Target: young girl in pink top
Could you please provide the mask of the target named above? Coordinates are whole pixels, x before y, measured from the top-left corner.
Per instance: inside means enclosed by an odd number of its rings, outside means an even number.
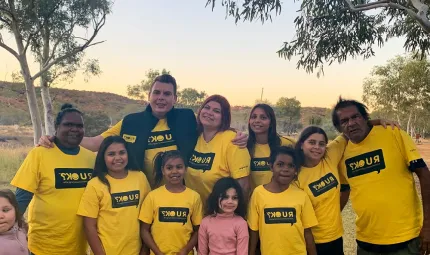
[[[206,213],[208,216],[203,219],[200,226],[198,240],[198,255],[248,255],[248,250],[249,236],[247,224],[245,220],[246,208],[244,197],[241,187],[236,180],[230,177],[226,177],[218,180],[214,186],[213,190],[208,199]]]

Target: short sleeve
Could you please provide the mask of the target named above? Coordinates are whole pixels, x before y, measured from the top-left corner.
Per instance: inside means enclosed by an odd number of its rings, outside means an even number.
[[[120,121],[109,129],[101,134],[102,137],[105,138],[111,136],[119,136],[121,131],[122,125],[123,120]]]
[[[305,199],[304,203],[301,218],[304,229],[309,228],[316,226],[318,223],[313,207],[309,198],[307,194],[305,194]]]
[[[139,220],[143,222],[148,224],[152,224],[154,220],[154,207],[151,193],[149,193],[144,200],[143,205],[142,203],[141,209],[139,215]]]
[[[250,165],[251,159],[248,150],[245,148],[242,149],[235,145],[230,142],[229,143],[226,153],[227,163],[230,172],[230,176],[235,179],[237,179],[245,177],[249,175],[250,173]]]
[[[193,215],[191,215],[191,219],[193,226],[197,226],[201,224],[202,218],[202,213],[203,215],[202,208],[202,204],[200,196],[197,194],[196,193],[196,197],[193,208]]]
[[[297,143],[296,142],[293,138],[280,136],[281,142],[281,146],[288,146],[295,147],[293,146]]]
[[[149,183],[147,179],[145,174],[143,172],[139,172],[141,173],[142,184],[140,185],[142,186],[140,191],[141,191],[142,200],[143,199],[145,199],[147,195],[148,195],[151,190],[150,184]]]
[[[33,148],[29,153],[11,181],[11,185],[36,194],[39,184],[40,178],[40,174],[39,170],[41,159],[40,150],[44,148]]]
[[[88,182],[87,186],[81,198],[81,199],[77,213],[77,215],[80,215],[85,217],[94,218],[98,218],[99,211],[100,209],[100,201],[99,197],[97,193],[97,187],[93,184],[95,184],[96,179],[92,179],[92,181]]]
[[[397,129],[393,131],[395,135],[399,145],[401,151],[403,156],[404,156],[406,163],[408,166],[413,162],[422,158],[418,151],[416,146],[412,139],[405,131]]]
[[[329,143],[327,147],[327,157],[332,161],[335,166],[337,166],[342,158],[347,144],[349,142],[342,136],[344,135],[339,135],[339,136]]]
[[[259,221],[258,202],[258,193],[254,190],[253,194],[252,194],[250,203],[249,204],[247,218],[247,222],[250,229],[254,231],[258,231],[259,229]]]

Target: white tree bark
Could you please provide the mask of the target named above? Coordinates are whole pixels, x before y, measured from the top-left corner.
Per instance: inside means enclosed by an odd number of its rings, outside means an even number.
[[[42,82],[43,78],[41,78],[41,96],[43,104],[44,110],[44,117],[45,131],[46,135],[54,135],[55,133],[54,119],[54,115],[51,98],[50,99],[49,87],[46,82],[46,81]]]

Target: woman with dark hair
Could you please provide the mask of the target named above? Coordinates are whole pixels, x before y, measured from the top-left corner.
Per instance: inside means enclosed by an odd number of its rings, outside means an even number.
[[[138,218],[141,205],[144,199],[151,189],[144,173],[138,170],[130,169],[131,155],[127,147],[125,140],[119,136],[110,136],[103,141],[98,152],[92,178],[89,182],[82,197],[77,214],[84,217],[84,221],[85,233],[93,254],[139,254],[141,249],[140,226]]]
[[[315,240],[318,255],[343,255],[343,242],[342,238],[343,232],[341,212],[348,200],[349,194],[349,186],[340,184],[338,166],[348,141],[345,135],[341,135],[329,143],[328,138],[324,130],[319,127],[313,126],[309,126],[303,130],[296,144],[295,149],[298,159],[298,164],[301,168],[298,175],[298,186],[307,193],[315,210],[315,213],[319,224],[311,229]],[[384,127],[389,123],[394,128],[393,123],[388,122],[382,120],[371,120],[370,125],[383,125]]]
[[[231,142],[236,135],[235,131],[231,130],[230,126],[231,122],[231,114],[230,105],[226,98],[219,95],[213,95],[206,99],[200,108],[197,115],[197,128],[199,136],[196,146],[188,163],[188,169],[185,180],[187,186],[197,191],[201,196],[203,203],[205,203],[216,181],[224,177],[231,177],[237,180],[241,186],[246,197],[248,197],[249,191],[249,169],[250,157],[246,148],[240,148]]]
[[[257,104],[252,108],[249,119],[248,124],[249,137],[247,147],[251,156],[251,171],[252,189],[260,185],[266,184],[270,182],[272,177],[272,173],[268,162],[271,151],[280,146],[293,146],[295,142],[293,139],[281,136],[277,132],[277,126],[275,114],[273,108],[266,104]]]
[[[81,197],[93,171],[95,154],[79,145],[84,135],[84,127],[82,113],[70,104],[64,104],[55,121],[56,136],[53,149],[38,147],[32,149],[27,156],[11,182],[13,186],[17,187],[17,198],[21,212],[24,213],[30,200],[28,216],[29,225],[28,242],[30,253],[51,255],[58,254],[70,255],[85,254],[87,248],[82,218],[76,215]]]

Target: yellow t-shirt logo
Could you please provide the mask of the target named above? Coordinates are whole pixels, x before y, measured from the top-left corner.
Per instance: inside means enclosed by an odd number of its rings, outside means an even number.
[[[112,204],[112,208],[119,208],[123,207],[134,206],[138,207],[139,203],[140,195],[140,191],[138,190],[135,190],[131,191],[116,193],[111,194]]]
[[[187,220],[189,212],[189,208],[177,207],[160,207],[159,210],[159,222],[176,222],[183,223],[184,226],[186,222],[187,224]]]
[[[57,189],[76,188],[85,188],[87,184],[87,182],[91,179],[92,175],[92,169],[82,168],[56,168],[54,169],[55,177],[55,188]]]
[[[123,138],[126,142],[131,143],[135,143],[136,139],[136,136],[125,134],[123,134]]]
[[[287,207],[285,208],[265,208],[264,211],[265,223],[268,224],[285,224],[285,223],[293,225],[293,224],[297,223],[296,213],[296,209]]]
[[[373,151],[356,156],[345,160],[346,170],[347,168],[347,174],[348,178],[351,178],[370,173],[375,171],[379,174],[381,170],[386,169],[382,148],[377,150]]]

